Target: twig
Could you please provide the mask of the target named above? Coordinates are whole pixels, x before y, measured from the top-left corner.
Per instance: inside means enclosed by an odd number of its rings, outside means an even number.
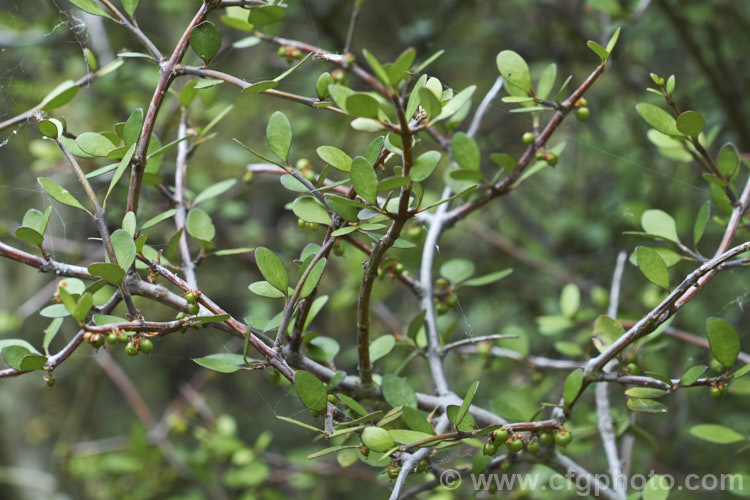
[[[186,140],[182,140],[177,147],[177,153],[175,179],[175,188],[174,199],[176,207],[175,220],[175,226],[177,231],[182,231],[178,242],[182,263],[181,267],[187,282],[194,290],[198,288],[195,272],[195,265],[192,259],[189,248],[186,231],[186,220],[187,212],[185,196],[187,167],[188,167],[189,145]],[[183,108],[181,112],[180,124],[178,130],[178,140],[187,137],[187,111]]]
[[[344,54],[350,54],[352,46],[356,24],[358,19],[361,6],[364,0],[353,0],[353,8],[348,30],[347,35],[346,42],[343,51]]]

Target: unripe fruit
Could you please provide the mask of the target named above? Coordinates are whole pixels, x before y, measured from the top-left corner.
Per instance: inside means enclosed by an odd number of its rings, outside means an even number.
[[[534,441],[529,442],[526,446],[527,451],[531,453],[538,453],[541,451],[541,447],[540,443],[536,440],[532,440]]]
[[[401,275],[404,271],[405,270],[405,266],[401,263],[396,263],[393,268],[393,272],[397,275]]]
[[[524,144],[528,145],[532,144],[535,140],[535,134],[532,132],[525,132],[522,137],[522,140]]]
[[[55,377],[50,375],[48,375],[44,377],[44,380],[47,386],[51,388],[55,385],[56,381]]]
[[[728,384],[724,383],[722,383],[719,388],[720,388],[720,395],[722,399],[726,398],[728,395],[729,391]]]
[[[187,292],[184,296],[185,300],[189,303],[195,303],[197,299],[195,293],[191,292]]]
[[[544,431],[539,435],[538,439],[539,443],[540,443],[545,446],[550,446],[555,442],[553,433],[548,431]]]
[[[288,54],[286,47],[282,46],[278,48],[277,52],[277,56],[280,57],[286,57]]]
[[[458,303],[458,299],[456,295],[455,294],[451,294],[446,298],[445,302],[447,306],[453,308],[457,307]]]
[[[329,394],[327,398],[330,403],[334,405],[338,404],[339,400],[337,396],[333,394]]]
[[[104,336],[100,334],[96,334],[91,337],[90,343],[93,347],[98,349],[99,348],[103,346],[105,342]]]
[[[568,430],[563,428],[558,431],[555,435],[555,443],[563,447],[569,444],[572,440],[572,433]]]
[[[307,225],[307,224],[304,220],[300,219],[298,219],[297,222],[298,226],[300,229],[304,229]]]
[[[389,467],[387,470],[388,475],[390,479],[396,479],[398,476],[400,472],[401,468],[399,467]]]
[[[721,396],[721,390],[719,387],[715,386],[711,386],[709,390],[711,395],[713,399],[718,400]]]
[[[507,440],[505,444],[506,444],[507,449],[511,452],[515,453],[521,451],[523,448],[523,440],[518,437],[514,437]]]
[[[193,303],[188,305],[188,312],[192,315],[197,315],[200,309],[198,305]]]
[[[362,443],[369,449],[376,452],[384,452],[395,446],[395,442],[388,432],[388,431],[380,427],[369,426],[364,429],[361,434]]]
[[[254,180],[254,173],[251,171],[247,171],[244,175],[242,179],[243,183],[247,184],[245,185],[251,185]]]
[[[579,107],[586,107],[588,106],[588,102],[586,98],[582,97],[581,97],[576,104]]]
[[[300,158],[295,164],[295,168],[298,170],[302,171],[307,169],[311,167],[311,164],[308,159],[304,158]]]
[[[153,344],[151,340],[147,339],[142,339],[139,345],[139,350],[145,354],[150,354],[153,350]]]
[[[588,107],[581,107],[576,110],[576,117],[579,121],[584,122],[588,120],[590,115],[590,111]]]
[[[447,288],[449,285],[449,281],[443,278],[440,278],[436,280],[435,284],[437,288]]]
[[[138,352],[136,345],[132,342],[130,342],[126,345],[125,350],[126,354],[130,356],[135,356],[139,353]]]
[[[113,345],[119,342],[119,335],[115,333],[110,333],[107,337],[106,341],[109,345]]]
[[[186,313],[182,311],[176,315],[176,320],[180,320],[184,319],[188,317],[187,313]]]
[[[448,307],[444,304],[440,303],[435,306],[435,310],[437,315],[441,316],[447,313],[448,311]]]
[[[625,368],[626,371],[631,375],[637,375],[641,372],[640,371],[638,367],[637,364],[633,363],[628,363]]]
[[[319,224],[317,223],[309,223],[308,227],[311,231],[315,232],[318,230],[319,226]]]
[[[496,454],[497,450],[497,446],[492,441],[488,441],[484,444],[483,449],[483,454],[487,456],[493,456]]]
[[[338,241],[334,244],[333,251],[334,255],[339,256],[343,256],[345,252],[345,249],[343,245],[341,245]]]
[[[535,160],[538,161],[543,161],[545,160],[545,156],[543,151],[542,150],[538,150],[535,154]]]
[[[119,341],[120,343],[125,344],[129,343],[130,339],[129,338],[126,334],[122,334],[121,336],[120,334]]]
[[[407,238],[414,240],[419,239],[422,233],[422,229],[417,225],[413,225],[408,228],[407,233]]]
[[[310,168],[306,169],[302,173],[303,178],[310,182],[314,182],[316,179],[316,175],[314,171]]]
[[[559,157],[555,154],[553,153],[549,153],[545,158],[545,159],[548,164],[549,165],[553,167],[557,165]]]

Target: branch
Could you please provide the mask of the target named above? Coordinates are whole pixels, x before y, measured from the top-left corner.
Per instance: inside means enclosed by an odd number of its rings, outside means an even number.
[[[194,289],[198,289],[197,279],[195,273],[195,265],[192,259],[189,248],[186,231],[186,218],[187,212],[185,196],[187,167],[190,148],[186,140],[182,140],[177,147],[177,153],[175,179],[175,187],[174,200],[176,205],[175,222],[176,231],[182,230],[179,240],[178,245],[182,261],[182,270],[185,275],[187,283]],[[180,123],[178,130],[178,140],[183,139],[187,136],[187,111],[182,108]]]

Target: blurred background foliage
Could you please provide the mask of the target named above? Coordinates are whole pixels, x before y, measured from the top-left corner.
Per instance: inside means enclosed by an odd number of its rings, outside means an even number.
[[[551,61],[577,86],[599,62],[585,41],[606,42],[615,26],[624,28],[608,70],[587,95],[592,116],[586,124],[568,118],[551,143],[567,142],[559,163],[447,232],[439,245],[438,264],[457,257],[474,261],[478,275],[513,267],[513,275],[488,287],[460,289],[458,306],[439,318],[445,340],[500,332],[520,335],[501,346],[549,357],[583,359],[595,353],[589,337],[593,318],[605,312],[616,253],[644,242],[623,232],[638,230],[642,211],[659,207],[676,218],[679,234],[690,242],[695,215],[711,194],[698,166],[662,157],[645,136],[648,128],[633,109],[637,102],[662,103],[646,91],[650,72],[676,76],[678,104],[705,115],[708,128],[719,127],[713,150],[730,140],[743,152],[750,150],[749,92],[750,15],[744,1],[526,0],[373,0],[364,2],[354,41],[355,54],[368,47],[382,61],[392,61],[408,46],[416,48],[418,61],[444,49],[445,53],[426,70],[456,91],[476,83],[475,106],[497,77],[495,56],[502,49],[514,49],[528,61],[535,76]],[[3,380],[0,398],[0,498],[264,498],[384,498],[389,482],[382,469],[327,457],[310,462],[305,456],[327,444],[311,440],[310,433],[275,419],[279,415],[311,420],[285,384],[271,385],[263,371],[219,376],[199,368],[190,358],[236,348],[225,333],[205,328],[158,339],[153,355],[130,359],[117,347],[111,354],[141,393],[158,426],[149,433],[89,348],[82,348],[56,372],[58,386],[48,391],[39,375]],[[0,0],[0,121],[32,107],[62,80],[79,78],[88,70],[82,50],[89,47],[103,64],[122,49],[141,50],[132,35],[108,21],[82,14],[64,0]],[[353,131],[341,116],[221,85],[200,91],[189,112],[191,126],[202,127],[228,105],[235,106],[215,127],[216,136],[196,149],[189,166],[188,187],[195,192],[216,181],[244,176],[250,157],[232,138],[263,151],[267,119],[275,109],[290,117],[294,133],[292,160],[307,158],[320,170],[315,147],[332,144],[353,155],[362,153],[372,135]],[[727,401],[713,402],[705,387],[680,391],[666,400],[670,413],[636,417],[633,472],[698,473],[750,472],[746,453],[696,440],[686,432],[691,424],[714,421],[746,433],[750,382],[734,381]],[[57,237],[50,249],[57,260],[74,263],[100,258],[93,225],[79,213],[51,202],[34,181],[37,176],[55,177],[79,194],[54,143],[42,140],[32,121],[0,131],[0,238],[21,247],[12,235],[27,209],[53,207],[49,233]],[[324,234],[299,229],[286,204],[294,198],[275,178],[256,175],[252,184],[240,184],[205,205],[216,223],[218,248],[267,246],[290,260]],[[474,379],[482,380],[475,402],[512,419],[530,419],[544,402],[556,402],[564,374],[536,370],[521,362],[474,355],[448,355],[446,366],[455,391],[462,395]],[[129,59],[116,71],[82,89],[74,101],[52,115],[65,118],[72,133],[111,130],[137,107],[146,108],[158,77],[156,65],[145,59]],[[22,337],[38,345],[47,322],[37,311],[50,301],[58,280],[9,261],[0,261],[0,337]],[[340,342],[337,368],[356,369],[355,306],[363,255],[350,246],[326,273],[320,289],[331,298],[314,329]],[[252,295],[246,285],[261,278],[249,254],[204,260],[198,272],[202,289],[236,316],[274,316],[280,303]],[[750,290],[744,269],[720,273],[671,325],[704,337],[706,317],[720,316],[737,326],[745,350],[750,349],[745,308]],[[285,21],[270,28],[271,33],[341,51],[353,3],[348,0],[291,0]],[[249,35],[219,23],[224,44],[212,67],[251,81],[273,78],[290,66],[271,45],[232,46]],[[532,128],[529,114],[514,114],[498,98],[486,116],[477,137],[486,171],[494,173],[489,153],[522,153],[521,135]],[[142,0],[137,15],[141,28],[168,54],[200,3],[196,0]],[[687,366],[710,363],[708,351],[663,336],[643,346],[635,358],[640,368],[678,378]],[[419,304],[402,285],[388,278],[376,283],[374,335],[403,335]],[[591,471],[605,472],[590,390],[569,422],[576,437],[567,452]],[[621,319],[638,319],[664,295],[628,263],[622,285]],[[568,328],[546,330],[540,317],[560,315],[559,295],[566,283],[575,283],[582,291],[582,305]],[[312,96],[317,75],[334,68],[314,60],[281,84],[281,89]],[[155,133],[165,142],[174,139],[180,114],[176,98],[169,98],[160,114]],[[402,372],[417,390],[432,391],[427,367],[418,356]],[[139,215],[143,220],[169,207],[153,188],[145,190]],[[154,441],[159,433],[167,434],[190,479],[186,481]],[[399,345],[375,366],[381,374],[397,370],[409,353]],[[419,248],[392,252],[412,274],[418,274]],[[618,428],[629,421],[620,387],[611,389]],[[712,223],[699,248],[708,255],[717,245],[723,228]],[[148,243],[165,246],[174,228],[163,222]],[[474,452],[461,448],[449,453],[446,465],[470,462]],[[170,311],[139,301],[148,319],[169,319]],[[674,284],[694,268],[694,263],[680,262],[669,271]],[[169,184],[174,174],[174,151],[167,154],[160,174]],[[110,207],[124,207],[126,189],[118,189]],[[66,323],[55,348],[76,332]],[[542,491],[519,493],[517,497],[552,498]],[[461,498],[460,491],[435,493],[433,498]],[[116,228],[123,214],[112,208],[109,223]],[[429,193],[436,198],[441,186],[437,175]],[[703,492],[700,497],[725,498],[721,492]],[[436,148],[425,135],[421,149]],[[106,192],[108,179],[94,185]],[[201,64],[191,52],[186,62]],[[725,217],[712,206],[712,216]]]

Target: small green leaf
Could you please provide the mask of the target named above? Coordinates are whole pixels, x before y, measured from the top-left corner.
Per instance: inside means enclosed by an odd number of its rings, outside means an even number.
[[[370,361],[373,363],[390,353],[395,346],[395,339],[393,335],[383,335],[371,342],[369,347]]]
[[[606,62],[609,57],[609,52],[603,47],[597,43],[593,41],[589,40],[586,45],[595,53],[599,56],[602,62]]]
[[[625,393],[626,396],[639,398],[650,399],[654,399],[659,398],[669,393],[669,391],[654,388],[644,387],[633,387],[626,390]]]
[[[88,313],[93,305],[93,295],[90,293],[85,293],[81,297],[72,313],[72,315],[79,323],[83,323]]]
[[[597,319],[594,326],[592,340],[595,346],[600,353],[603,352],[625,333],[624,329],[620,323],[615,319],[605,315],[600,315]]]
[[[37,180],[44,190],[54,199],[63,204],[88,212],[69,191],[48,178],[41,177]]]
[[[532,92],[531,80],[528,66],[524,59],[516,52],[509,50],[504,50],[497,55],[496,62],[499,72],[505,79],[507,83],[516,87],[523,92]]]
[[[538,81],[536,95],[541,99],[547,99],[554,85],[556,78],[557,68],[555,63],[550,63],[543,71]]]
[[[417,400],[416,395],[413,389],[405,379],[390,373],[383,375],[381,387],[383,392],[383,396],[387,403],[393,407],[402,406],[417,409]]]
[[[679,238],[677,234],[675,220],[668,214],[660,210],[651,209],[644,212],[641,218],[641,225],[646,233],[658,236],[670,241],[679,243]]]
[[[46,351],[48,350],[52,342],[59,331],[63,321],[63,318],[56,318],[52,320],[52,321],[44,331],[43,349]]]
[[[141,226],[141,230],[144,230],[153,226],[175,215],[177,211],[176,209],[170,209],[153,217],[147,221]]]
[[[505,269],[490,274],[475,278],[470,279],[465,281],[461,283],[461,286],[482,286],[493,283],[502,279],[510,275],[514,271],[511,269]]]
[[[649,103],[641,103],[636,106],[637,111],[649,125],[658,131],[671,136],[681,136],[683,135],[677,128],[675,119],[665,110]]]
[[[442,108],[440,101],[431,90],[426,87],[422,87],[418,89],[419,101],[427,114],[428,118],[432,119],[437,118],[441,114]]]
[[[14,233],[15,237],[21,240],[36,246],[41,246],[44,240],[44,236],[34,229],[29,227],[21,226],[16,229]]]
[[[316,83],[316,92],[320,100],[324,99],[330,95],[329,86],[335,83],[332,76],[329,72],[323,72],[319,77]]]
[[[568,283],[563,288],[560,298],[560,308],[563,315],[572,318],[578,310],[580,306],[581,297],[580,294],[580,290],[576,284],[572,283]]]
[[[230,189],[236,184],[237,180],[235,179],[226,179],[228,180],[221,181],[208,187],[195,197],[192,204],[196,205],[204,201],[218,196],[224,193]]]
[[[20,370],[20,364],[24,357],[30,354],[30,350],[25,347],[17,345],[10,345],[2,349],[3,358],[6,364],[11,368],[15,370]]]
[[[709,442],[720,444],[730,444],[746,440],[744,436],[730,428],[716,424],[700,424],[692,427],[691,426],[690,433],[694,436]]]
[[[366,200],[372,203],[377,203],[378,182],[378,178],[374,169],[364,157],[358,156],[352,161],[351,170],[352,185],[357,194]]]
[[[468,390],[466,395],[457,414],[456,419],[454,423],[457,426],[461,424],[468,411],[471,404],[478,388],[479,381],[475,381]]]
[[[283,262],[274,252],[264,247],[260,247],[255,250],[256,263],[263,277],[273,286],[286,295],[288,287],[288,274]]]
[[[248,22],[253,25],[262,26],[273,24],[284,18],[285,13],[285,9],[277,5],[264,5],[262,6],[251,9],[248,18]]]
[[[81,150],[93,156],[102,157],[107,156],[116,146],[106,137],[104,135],[92,132],[86,132],[79,135],[76,139],[76,143]]]
[[[662,404],[652,399],[632,398],[628,399],[626,404],[628,408],[632,411],[650,413],[666,413],[667,411],[666,407]]]
[[[296,392],[301,402],[308,408],[314,411],[322,412],[326,410],[327,402],[327,392],[324,383],[311,373],[303,370],[298,370],[295,374],[294,381]]]
[[[308,345],[308,356],[317,361],[324,362],[328,362],[333,360],[340,350],[340,345],[335,339],[323,336],[318,336],[311,340]]]
[[[706,124],[704,118],[697,111],[686,111],[677,116],[676,125],[677,129],[682,133],[693,138],[697,138],[704,129]]]
[[[215,236],[215,228],[208,213],[204,210],[200,208],[192,208],[189,212],[186,219],[186,229],[191,236],[197,240],[206,241],[211,242]]]
[[[323,434],[323,431],[315,427],[305,423],[286,417],[277,415],[276,418],[283,421],[303,428],[309,430]]]
[[[507,154],[491,154],[490,159],[497,165],[509,172],[513,171],[517,167],[518,162],[515,158]]]
[[[275,287],[266,281],[259,281],[253,283],[248,286],[249,290],[257,295],[264,297],[271,298],[282,298],[286,295],[280,291]]]
[[[219,32],[215,25],[209,21],[204,21],[193,28],[190,33],[190,45],[194,52],[207,64],[211,61],[218,51],[221,45],[221,37]]]
[[[669,496],[670,489],[670,484],[673,484],[673,479],[660,475],[652,475],[643,488],[643,500],[666,500]]]
[[[123,157],[118,165],[116,170],[111,180],[107,193],[105,197],[105,203],[114,188],[130,164],[130,162],[135,152],[136,144],[132,144]]]
[[[465,105],[470,102],[471,97],[476,89],[475,85],[468,87],[457,94],[445,104],[436,119],[437,120],[442,120],[452,116],[464,108]]]
[[[132,112],[125,124],[123,130],[123,142],[127,145],[135,144],[140,137],[143,121],[143,108],[139,108]]]
[[[475,272],[475,266],[473,262],[467,259],[451,259],[443,264],[440,269],[441,276],[454,283],[459,283],[471,277]]]
[[[119,229],[111,234],[111,240],[116,256],[117,262],[122,269],[126,271],[131,267],[135,259],[136,250],[133,238],[128,232],[122,229]]]
[[[684,373],[680,380],[680,385],[684,386],[688,386],[696,382],[704,372],[708,368],[704,365],[698,365],[690,368]]]
[[[55,119],[47,119],[39,121],[37,127],[40,133],[46,137],[54,139],[58,138],[62,132],[62,125],[60,121]]]
[[[704,233],[708,223],[710,216],[710,202],[705,202],[701,207],[696,217],[696,218],[693,230],[693,239],[694,245],[697,245],[700,241]]]
[[[408,48],[401,53],[395,62],[390,65],[386,68],[390,82],[395,86],[404,78],[411,67],[414,61],[417,52],[412,48]]]
[[[331,218],[327,210],[318,199],[312,196],[303,196],[295,200],[292,206],[292,210],[296,216],[306,222],[330,225],[332,222]]]
[[[94,276],[100,277],[106,281],[115,284],[119,284],[125,275],[125,271],[118,265],[111,263],[95,263],[88,266],[88,271]]]
[[[276,111],[269,120],[266,132],[267,142],[272,153],[285,162],[287,162],[292,139],[292,134],[290,122],[282,112]]]
[[[67,310],[63,304],[52,304],[42,309],[39,314],[43,317],[52,318],[63,318],[69,316],[70,314]]]
[[[579,393],[583,383],[583,373],[579,370],[573,370],[567,377],[564,383],[563,392],[563,398],[566,405],[570,405],[575,400]]]
[[[318,260],[312,268],[306,280],[301,289],[300,294],[301,298],[307,297],[315,288],[318,284],[324,270],[326,263],[326,258],[321,258],[323,259]]]
[[[240,366],[225,360],[208,357],[204,357],[202,358],[193,358],[192,360],[197,364],[205,368],[221,373],[229,374],[240,370]]]
[[[719,170],[725,178],[729,179],[733,178],[739,167],[739,155],[734,145],[730,143],[726,143],[721,149],[717,157],[716,163]]]
[[[342,150],[333,146],[321,146],[316,149],[316,151],[319,157],[328,164],[337,169],[346,172],[350,172],[352,162],[352,158]]]
[[[741,367],[733,373],[732,377],[736,379],[742,377],[748,373],[750,373],[750,363],[748,363]]]
[[[51,111],[64,105],[71,101],[75,96],[77,94],[78,88],[73,80],[68,80],[63,82],[53,89],[50,93],[45,96],[39,105],[42,111]]]
[[[483,173],[477,170],[463,169],[457,169],[455,170],[451,170],[449,174],[450,178],[461,181],[476,182],[481,182],[484,178]]]
[[[47,357],[42,355],[32,354],[28,354],[22,358],[19,366],[19,370],[24,371],[43,370],[47,362]]]
[[[467,135],[461,132],[457,132],[453,137],[451,141],[451,152],[455,161],[461,169],[478,170],[480,166],[480,153],[477,145],[475,141]]]
[[[122,3],[125,10],[128,14],[132,17],[140,2],[140,0],[122,0]]]
[[[611,55],[611,53],[617,44],[620,34],[621,29],[619,26],[615,31],[610,39],[607,44],[606,49]]]
[[[740,352],[740,343],[738,334],[736,330],[730,323],[723,319],[719,318],[709,318],[706,323],[707,334],[711,352],[718,361],[727,368],[731,368],[735,362]]]
[[[654,249],[647,247],[641,246],[636,249],[636,259],[638,267],[647,279],[658,286],[665,289],[669,290],[669,272],[665,262],[659,254]]]
[[[409,172],[409,176],[411,180],[418,182],[426,180],[435,170],[441,158],[441,153],[438,151],[427,151],[419,156],[414,162]]]
[[[107,12],[100,7],[97,3],[92,0],[68,0],[73,4],[80,9],[86,12],[91,14],[108,18],[111,18]]]
[[[354,116],[365,118],[370,118],[374,119],[378,118],[379,110],[379,105],[377,100],[367,93],[358,92],[351,95],[346,99],[346,109],[348,113]]]
[[[363,49],[362,53],[375,74],[382,83],[388,87],[391,87],[391,82],[389,76],[387,72],[383,67],[375,56],[370,52],[365,49]]]

